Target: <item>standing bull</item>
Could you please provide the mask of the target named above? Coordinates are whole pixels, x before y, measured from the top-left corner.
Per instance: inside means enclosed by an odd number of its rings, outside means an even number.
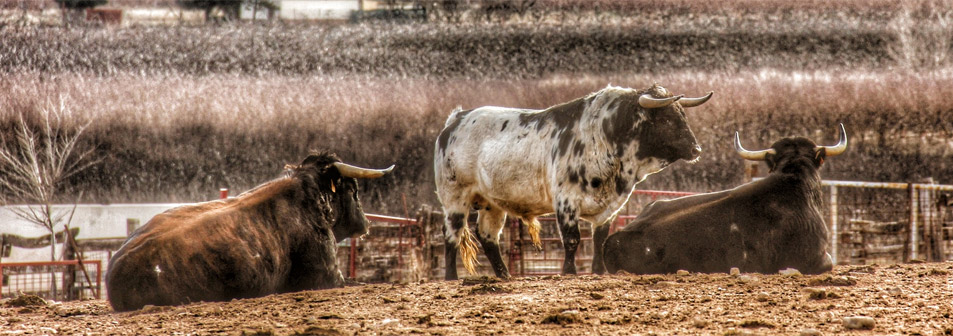
[[[110,261],[106,277],[109,302],[116,311],[137,310],[145,305],[174,305],[200,301],[222,301],[238,298],[258,297],[274,293],[337,287],[343,286],[343,278],[337,266],[335,243],[348,237],[356,237],[366,233],[368,224],[358,198],[356,178],[377,178],[392,170],[393,166],[383,170],[359,168],[343,163],[333,154],[322,153],[309,155],[299,166],[288,166],[287,176],[263,184],[234,198],[174,208],[158,215],[133,233]]]
[[[604,250],[606,267],[611,274],[621,269],[636,274],[671,273],[681,270],[710,273],[725,272],[735,266],[743,272],[774,273],[786,268],[795,268],[806,274],[822,273],[832,270],[832,260],[827,251],[829,244],[828,231],[822,215],[822,197],[821,180],[818,171],[825,158],[842,154],[847,149],[847,134],[841,124],[839,144],[832,146],[819,146],[810,140],[802,137],[781,139],[766,150],[749,151],[742,148],[737,132],[735,139],[736,150],[745,159],[766,161],[771,173],[763,179],[742,185],[731,190],[690,196],[651,203],[633,222],[607,239]]]
[[[535,245],[539,247],[537,216],[556,212],[565,252],[562,274],[576,274],[575,255],[580,238],[578,225],[581,218],[593,224],[596,250],[593,266],[594,273],[603,273],[601,246],[609,231],[606,222],[611,222],[625,204],[637,183],[679,159],[691,161],[696,160],[701,150],[686,120],[683,108],[698,106],[706,102],[712,94],[699,98],[675,97],[662,87],[656,85],[641,91],[611,86],[581,98],[543,110],[508,108],[487,106],[465,111],[458,108],[449,117],[435,144],[435,173],[436,189],[446,215],[446,279],[457,279],[456,258],[459,249],[465,269],[473,274],[477,251],[467,224],[468,212],[472,209],[478,212],[478,238],[497,276],[503,278],[510,277],[500,253],[499,238],[507,213],[522,219],[528,226]]]

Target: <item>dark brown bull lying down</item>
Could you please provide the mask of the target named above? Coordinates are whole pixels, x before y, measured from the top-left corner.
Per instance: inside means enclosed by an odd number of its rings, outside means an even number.
[[[735,139],[736,149],[745,159],[766,161],[771,171],[766,178],[724,191],[697,195],[651,203],[634,221],[607,239],[604,249],[605,264],[610,274],[620,270],[638,274],[673,273],[679,270],[710,273],[725,272],[736,266],[743,272],[774,273],[787,268],[793,268],[812,275],[832,270],[832,260],[827,252],[829,239],[826,225],[822,216],[822,199],[821,180],[818,171],[825,158],[843,153],[847,146],[846,132],[841,124],[839,144],[830,147],[818,146],[810,140],[802,137],[781,139],[766,150],[748,151],[742,148],[737,133]]]
[[[377,178],[390,171],[393,167],[383,170],[364,169],[344,164],[332,153],[311,154],[299,166],[289,166],[287,176],[263,184],[234,198],[174,208],[156,216],[133,234],[110,261],[106,277],[109,302],[116,311],[136,310],[146,305],[173,305],[201,301],[222,301],[238,298],[256,297],[276,293],[343,286],[343,280],[336,263],[335,243],[346,238],[366,234],[367,224],[357,194],[356,178]]]

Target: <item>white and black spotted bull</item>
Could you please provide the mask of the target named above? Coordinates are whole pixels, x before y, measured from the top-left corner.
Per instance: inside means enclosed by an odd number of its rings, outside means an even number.
[[[555,212],[565,251],[562,274],[576,274],[575,255],[580,238],[578,223],[583,219],[593,224],[596,255],[593,261],[593,272],[604,273],[601,248],[610,227],[606,224],[614,219],[625,204],[637,182],[679,160],[695,161],[701,150],[687,122],[683,108],[701,105],[711,97],[712,93],[700,98],[685,98],[674,96],[661,86],[656,85],[644,90],[609,87],[572,101],[541,110],[483,106],[472,110],[454,110],[436,141],[434,168],[437,193],[446,214],[446,279],[457,279],[456,260],[458,249],[466,269],[473,274],[477,251],[466,223],[470,209],[478,211],[478,238],[498,278],[510,276],[500,253],[499,238],[506,214],[522,219],[528,226],[535,244],[539,246],[537,216]]]
[[[766,150],[748,151],[741,146],[737,133],[735,139],[736,150],[745,159],[766,161],[771,173],[765,178],[725,191],[695,195],[669,200],[653,202],[634,221],[607,239],[604,250],[606,267],[611,274],[621,269],[636,274],[674,273],[680,270],[709,273],[727,272],[734,266],[743,272],[774,273],[787,268],[795,268],[806,274],[817,274],[832,270],[832,260],[828,253],[829,241],[828,231],[822,215],[823,204],[821,179],[818,172],[825,158],[841,154],[847,149],[847,135],[841,124],[839,144],[832,146],[818,146],[812,141],[803,137],[781,139]]]
[[[365,234],[368,226],[357,193],[356,178],[377,178],[389,172],[393,167],[382,170],[365,169],[345,164],[332,154],[322,153],[308,156],[300,165],[288,166],[287,176],[263,184],[234,198],[178,207],[157,215],[132,235],[110,260],[106,281],[109,301],[116,311],[137,310],[145,305],[174,305],[200,301],[224,301],[236,298],[258,297],[274,293],[337,287],[343,286],[343,278],[338,269],[336,257],[336,241]]]

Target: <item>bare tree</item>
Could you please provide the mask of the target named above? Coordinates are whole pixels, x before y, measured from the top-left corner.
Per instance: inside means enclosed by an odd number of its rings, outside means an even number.
[[[63,223],[67,230],[73,211],[54,211],[53,205],[58,199],[57,194],[63,181],[73,175],[95,164],[98,160],[91,159],[93,148],[82,151],[77,150],[78,140],[90,122],[71,128],[70,111],[62,99],[57,104],[52,103],[45,109],[40,112],[38,125],[30,125],[26,117],[21,113],[13,129],[12,139],[8,139],[9,135],[0,132],[0,205],[8,204],[11,197],[17,201],[25,203],[26,207],[10,208],[17,216],[48,231],[51,238],[50,251],[51,261],[56,261],[56,225]],[[55,296],[56,288],[54,279],[51,287]]]

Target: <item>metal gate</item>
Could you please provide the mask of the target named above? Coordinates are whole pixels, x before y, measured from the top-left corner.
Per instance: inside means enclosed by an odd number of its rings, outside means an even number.
[[[542,248],[538,250],[533,246],[532,241],[524,231],[524,227],[519,221],[514,219],[508,220],[503,246],[508,246],[508,267],[512,276],[527,276],[560,274],[565,254],[555,218],[551,217],[542,217],[538,219],[541,225],[540,234]],[[692,192],[635,190],[626,207],[610,226],[610,234],[620,229],[634,219],[644,206],[658,199],[666,199],[697,194]],[[591,225],[585,224],[579,228],[581,238],[576,255],[575,261],[578,274],[588,274],[592,273],[591,265],[594,251],[593,246]]]
[[[102,262],[98,260],[67,260],[65,261],[29,262],[15,263],[0,263],[0,274],[2,274],[2,288],[0,288],[0,298],[14,297],[23,294],[32,294],[43,298],[63,301],[73,299],[93,298],[102,299]],[[85,268],[85,273],[78,268]]]

